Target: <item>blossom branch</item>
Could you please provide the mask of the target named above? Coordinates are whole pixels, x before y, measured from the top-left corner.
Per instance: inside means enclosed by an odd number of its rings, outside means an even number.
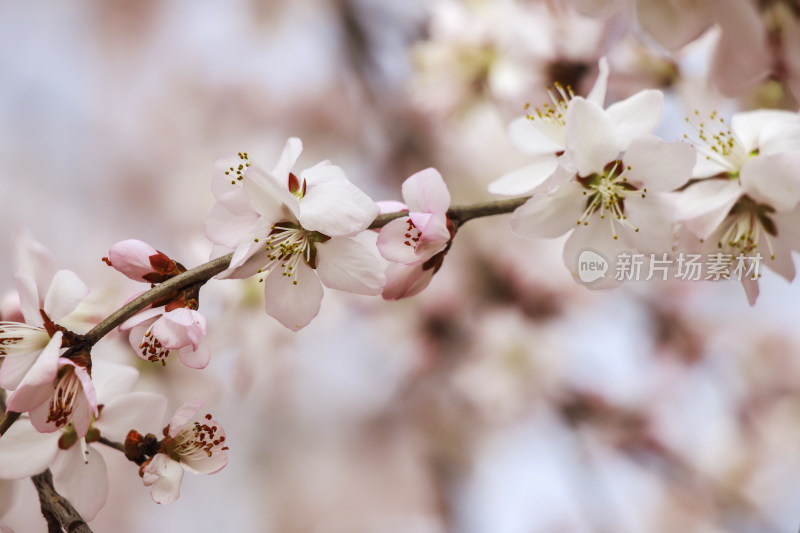
[[[98,442],[112,448],[125,453],[125,449],[124,444],[118,442],[112,441],[100,435]]]
[[[70,503],[55,490],[51,473],[48,469],[43,472],[31,478],[38,492],[42,513],[47,522],[49,533],[66,531],[72,533],[92,533],[92,530]]]

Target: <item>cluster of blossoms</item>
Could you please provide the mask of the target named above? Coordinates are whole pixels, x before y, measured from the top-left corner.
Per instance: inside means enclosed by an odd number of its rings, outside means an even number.
[[[534,193],[528,201],[513,213],[512,229],[527,238],[552,238],[571,233],[564,246],[564,264],[577,276],[581,251],[596,250],[609,259],[624,252],[665,253],[681,249],[729,253],[732,259],[757,251],[768,258],[764,264],[791,282],[796,272],[789,252],[800,249],[797,202],[800,198],[800,114],[786,111],[754,111],[735,114],[730,127],[715,111],[703,120],[698,113],[687,121],[694,129],[681,140],[669,143],[652,134],[661,120],[663,96],[659,90],[644,90],[604,108],[608,67],[601,59],[598,80],[587,98],[574,96],[570,89],[559,86],[550,103],[513,121],[508,129],[511,140],[521,151],[532,156],[532,163],[503,176],[488,186],[491,193],[511,195]],[[758,280],[742,280],[751,304],[758,294]],[[612,286],[620,281],[608,276],[592,286],[598,288]]]

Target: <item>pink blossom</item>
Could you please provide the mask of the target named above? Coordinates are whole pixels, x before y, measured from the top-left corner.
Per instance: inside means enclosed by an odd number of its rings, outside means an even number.
[[[171,503],[179,497],[181,483],[184,471],[200,474],[213,474],[225,467],[227,463],[226,435],[221,425],[208,414],[199,421],[193,420],[203,403],[197,399],[193,399],[178,408],[165,431],[165,438],[160,445],[160,451],[143,465],[140,471],[145,486],[151,486],[151,497],[159,504]]]
[[[117,242],[110,250],[108,258],[103,258],[109,265],[133,280],[154,283],[159,283],[184,271],[183,267],[172,260],[165,254],[157,250],[148,244],[134,239]]]
[[[166,359],[173,350],[177,350],[182,363],[191,368],[203,369],[210,361],[210,351],[205,340],[206,328],[206,319],[200,312],[186,307],[172,308],[168,305],[146,310],[125,321],[119,328],[122,331],[130,330],[129,341],[137,356],[144,360],[154,362],[159,361],[166,365]]]
[[[378,207],[371,199],[351,183],[340,168],[323,162],[296,175],[290,171],[302,149],[301,140],[293,138],[288,140],[278,163],[271,173],[251,161],[246,153],[239,153],[239,163],[216,167],[212,187],[217,201],[206,218],[206,235],[216,244],[215,255],[233,251],[230,268],[221,276],[243,278],[258,274],[265,287],[265,311],[285,326],[296,331],[308,324],[318,314],[323,294],[322,286],[365,295],[379,295],[385,282],[382,266],[375,252],[355,238],[377,217]]]

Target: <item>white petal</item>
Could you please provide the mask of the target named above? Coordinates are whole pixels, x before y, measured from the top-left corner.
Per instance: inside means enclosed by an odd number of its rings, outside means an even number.
[[[558,166],[558,158],[552,154],[548,154],[523,167],[507,173],[498,179],[489,184],[488,188],[488,192],[492,194],[511,196],[517,196],[529,193],[539,186],[552,176]]]
[[[0,387],[10,390],[16,389],[19,385],[21,381],[36,361],[40,355],[40,352],[34,352],[25,356],[17,357],[10,357],[5,359],[0,366]]]
[[[513,146],[521,152],[529,155],[538,156],[551,155],[564,150],[564,146],[563,129],[557,129],[561,133],[560,138],[554,138],[553,127],[543,127],[540,119],[534,118],[532,119],[522,115],[510,123],[508,130],[509,138]]]
[[[0,478],[9,479],[19,479],[29,477],[45,470],[52,463],[58,450],[58,440],[62,434],[58,433],[41,433],[36,430],[27,419],[20,419],[7,430],[0,438]]]
[[[317,275],[305,262],[301,261],[296,269],[294,279],[281,275],[280,271],[276,269],[265,279],[265,309],[267,313],[288,328],[296,331],[307,325],[318,313],[323,295],[322,285]]]
[[[427,168],[407,178],[402,185],[402,191],[403,197],[410,211],[442,214],[447,212],[451,201],[449,192],[439,172],[433,168]]]
[[[759,247],[765,256],[762,260],[761,267],[765,266],[769,268],[780,275],[789,282],[793,281],[796,275],[796,271],[790,248],[787,243],[779,239],[775,239],[771,241],[773,257],[770,257],[767,246]]]
[[[271,224],[290,218],[290,213],[296,213],[297,200],[289,191],[286,184],[278,183],[277,178],[257,165],[253,165],[247,170],[243,186],[251,204],[257,213]]]
[[[661,119],[663,104],[663,94],[657,90],[643,90],[626,99],[611,105],[606,111],[616,125],[620,143],[623,149],[629,145],[632,140],[639,136],[651,133],[658,125]]]
[[[288,177],[291,170],[297,160],[303,149],[302,141],[298,138],[292,137],[287,140],[281,154],[278,162],[273,169],[273,175],[277,178],[279,183],[288,183]]]
[[[195,349],[192,345],[183,346],[179,350],[179,357],[182,363],[188,367],[196,369],[202,369],[206,367],[210,360],[210,350],[205,338],[200,339]]]
[[[587,96],[586,99],[597,104],[597,105],[604,108],[607,90],[607,83],[609,72],[608,62],[606,57],[601,57],[598,63],[598,74],[594,85]]]
[[[176,436],[183,426],[194,419],[197,413],[204,403],[199,399],[193,398],[184,403],[177,409],[170,422],[168,433],[170,437]]]
[[[255,211],[241,215],[234,214],[226,207],[221,203],[217,201],[206,215],[204,219],[204,223],[205,235],[214,243],[226,246],[230,248],[234,248],[252,232],[258,221],[259,217]]]
[[[116,396],[105,404],[99,418],[93,423],[93,427],[99,430],[103,436],[113,441],[123,442],[131,429],[135,429],[142,434],[150,433],[159,434],[162,427],[162,422],[166,409],[166,398],[160,394],[136,391]]]
[[[324,286],[352,293],[368,295],[376,295],[380,294],[386,281],[382,265],[375,256],[375,253],[364,245],[352,238],[343,237],[331,239],[317,245],[317,273]]]
[[[165,306],[161,306],[155,308],[145,309],[122,323],[119,327],[120,332],[130,329],[156,317],[163,315],[165,311]]]
[[[108,479],[105,461],[97,448],[89,446],[88,453],[85,457],[79,443],[75,443],[69,449],[61,451],[57,456],[51,468],[53,475],[54,488],[72,504],[84,520],[91,521],[106,503],[108,492]]]
[[[80,303],[89,293],[89,289],[74,272],[67,270],[60,270],[55,275],[48,290],[44,303],[44,309],[47,314],[53,321],[57,321],[74,311]]]
[[[628,245],[621,239],[613,239],[608,219],[601,219],[594,217],[587,226],[576,227],[565,243],[563,254],[564,263],[577,281],[579,281],[578,270],[581,253],[587,250],[600,254],[609,264],[605,276],[585,285],[593,289],[604,289],[618,286],[621,282],[615,279],[616,259],[620,252],[627,251]]]
[[[51,253],[44,245],[32,238],[29,232],[21,230],[15,232],[14,247],[17,269],[30,275],[35,280],[36,286],[41,287],[43,292],[51,281],[56,271],[54,261]]]
[[[797,153],[800,149],[800,116],[796,113],[789,113],[790,117],[785,118],[768,122],[761,130],[758,142],[759,154],[766,155],[783,152],[790,152]]]
[[[99,403],[107,403],[118,395],[127,393],[132,389],[139,375],[139,371],[132,366],[115,363],[101,359],[94,359],[92,367],[92,380],[96,391]]]
[[[26,373],[19,386],[8,398],[7,407],[8,411],[25,412],[30,411],[45,402],[53,392],[53,382],[59,369],[59,356],[61,349],[62,332],[55,333],[50,342],[41,353],[32,366],[30,370]]]
[[[50,337],[44,329],[26,324],[11,322],[0,322],[0,356],[18,357],[17,356],[31,357],[35,358],[38,353],[50,342]]]
[[[143,481],[146,486],[151,486],[151,496],[156,503],[163,504],[168,504],[178,499],[180,492],[180,486],[182,479],[184,470],[179,463],[167,457],[165,454],[159,453],[153,458],[145,468],[143,472]]]
[[[585,208],[586,198],[583,194],[584,188],[578,183],[573,181],[563,185],[551,193],[533,196],[513,213],[511,222],[512,230],[520,236],[528,238],[554,238],[562,235],[575,227]]]
[[[687,228],[691,230],[698,238],[705,239],[718,227],[728,214],[732,206],[742,194],[742,190],[737,180],[719,179],[708,179],[692,185],[682,192],[678,199],[676,207],[676,220],[684,221]]]
[[[43,326],[43,318],[40,312],[41,303],[39,300],[38,289],[35,281],[32,276],[24,272],[18,272],[15,276],[15,282],[20,298],[20,309],[25,319],[25,323],[35,326]]]
[[[632,231],[628,229],[624,232],[626,241],[631,244],[634,249],[641,252],[653,252],[657,253],[668,252],[672,250],[674,218],[674,205],[663,195],[648,193],[645,198],[630,194],[625,200],[625,213],[628,222],[639,229],[639,231]]]
[[[716,8],[712,18],[722,27],[721,36],[715,47],[711,60],[709,79],[727,96],[737,96],[769,73],[772,58],[767,46],[766,30],[761,18],[756,10],[755,4],[748,2],[710,2]]]
[[[731,127],[735,135],[741,142],[746,152],[748,153],[758,148],[762,148],[762,132],[767,125],[772,123],[779,128],[787,126],[798,119],[797,113],[780,110],[756,110],[754,111],[742,112],[734,114],[731,120]],[[775,134],[771,134],[766,138],[770,138]]]
[[[800,199],[800,154],[776,153],[769,155],[762,155],[749,159],[742,168],[740,174],[741,185],[746,194],[756,200],[762,202],[767,203],[779,211],[788,211],[794,208]]]
[[[391,221],[381,229],[377,239],[377,247],[381,255],[389,261],[405,264],[415,264],[420,262],[415,252],[414,246],[404,244],[409,240],[405,236],[408,232],[410,218],[402,217]]]
[[[600,173],[608,162],[615,160],[623,147],[615,125],[610,116],[597,105],[579,97],[570,102],[567,112],[566,137],[566,154],[581,176],[586,176],[592,173]]]
[[[668,143],[653,135],[646,135],[634,139],[623,157],[623,163],[631,170],[623,170],[629,181],[642,184],[650,192],[671,191],[683,185],[689,180],[696,160],[695,151],[691,145],[683,142]]]
[[[340,179],[332,179],[313,186],[309,185],[305,195],[300,202],[300,214],[298,218],[302,227],[308,230],[317,231],[331,237],[351,235],[359,232],[367,228],[379,213],[379,209],[373,200],[346,179],[342,170],[338,167],[329,165],[324,167],[313,167],[302,174],[308,177],[324,173],[340,175]]]

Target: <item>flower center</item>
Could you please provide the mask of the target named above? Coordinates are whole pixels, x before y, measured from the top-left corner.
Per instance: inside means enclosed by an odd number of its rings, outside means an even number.
[[[82,386],[73,366],[65,365],[60,372],[61,374],[50,402],[47,423],[53,422],[59,428],[65,426],[71,417],[80,394],[82,394]]]
[[[229,167],[225,172],[225,175],[231,176],[231,184],[235,184],[242,181],[244,177],[243,174],[246,168],[250,167],[252,163],[250,161],[247,152],[240,152],[237,154],[241,162],[237,165]]]
[[[166,365],[166,359],[171,351],[163,346],[159,339],[151,334],[152,324],[145,333],[139,347],[141,355],[147,360],[152,362],[161,361],[163,367]]]
[[[421,233],[415,226],[409,217],[407,220],[407,230],[404,236],[406,239],[403,244],[412,248],[412,249],[416,249],[417,246],[420,239]]]
[[[268,261],[258,272],[266,274],[258,280],[263,283],[264,278],[277,268],[281,269],[281,275],[286,277],[293,285],[297,285],[297,267],[301,261],[305,261],[311,268],[315,268],[316,252],[313,242],[319,242],[327,238],[317,232],[306,230],[290,222],[285,222],[280,225],[272,225],[272,230],[266,241],[265,249]]]
[[[695,110],[692,118],[686,116],[685,120],[695,132],[694,139],[687,134],[683,135],[684,139],[692,143],[707,160],[712,161],[728,169],[731,177],[738,177],[738,172],[747,160],[748,156],[742,144],[722,117],[715,111],[710,114],[707,120],[703,120],[698,110]]]
[[[614,240],[618,239],[615,222],[639,232],[639,228],[630,223],[624,213],[624,202],[627,194],[638,194],[645,199],[646,189],[639,190],[628,182],[622,171],[623,163],[620,159],[607,164],[602,174],[592,174],[586,177],[578,177],[577,181],[586,189],[582,194],[587,197],[585,210],[577,222],[578,225],[588,226],[589,220],[594,214],[599,212],[599,219],[605,219],[608,212],[609,216],[609,222]]]
[[[224,445],[226,438],[224,434],[218,435],[221,431],[210,414],[205,414],[205,422],[195,421],[192,426],[181,430],[174,438],[168,450],[168,455],[180,461],[180,459],[210,457],[215,454],[229,449]]]
[[[766,242],[770,258],[775,259],[769,236],[777,237],[777,230],[773,221],[770,217],[774,210],[771,206],[757,203],[747,196],[743,196],[734,205],[722,225],[724,229],[717,244],[719,249],[723,249],[745,254],[752,252],[757,249],[762,238]]]

